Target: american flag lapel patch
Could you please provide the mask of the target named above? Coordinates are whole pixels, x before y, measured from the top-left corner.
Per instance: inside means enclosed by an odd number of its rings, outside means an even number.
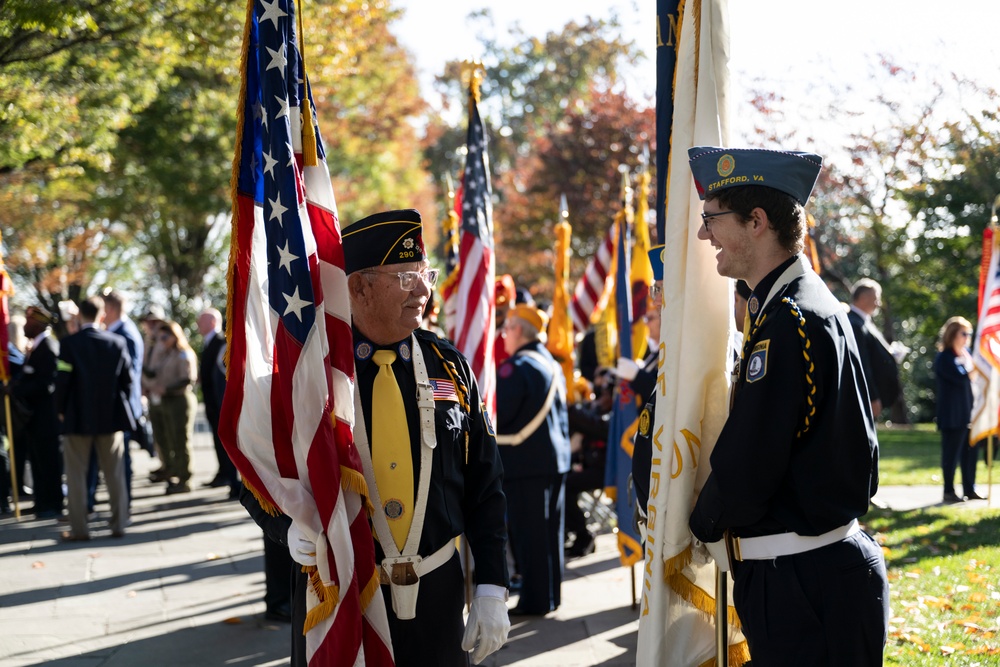
[[[453,381],[446,379],[434,379],[429,379],[433,392],[433,397],[435,401],[446,401],[459,402],[459,398]]]

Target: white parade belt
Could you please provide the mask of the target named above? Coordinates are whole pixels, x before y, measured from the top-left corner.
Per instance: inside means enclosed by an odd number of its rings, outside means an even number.
[[[726,544],[732,561],[761,560],[768,560],[779,557],[801,553],[821,548],[844,540],[860,531],[859,523],[856,519],[847,524],[817,536],[802,536],[792,532],[750,538],[730,537],[727,530]]]
[[[422,577],[448,562],[455,551],[455,541],[452,539],[431,555],[425,558],[418,555],[410,556],[387,557],[382,560],[380,572],[380,584],[411,585]]]

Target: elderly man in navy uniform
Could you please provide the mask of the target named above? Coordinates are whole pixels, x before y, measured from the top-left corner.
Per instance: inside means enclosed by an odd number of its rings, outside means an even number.
[[[888,584],[880,545],[858,527],[878,486],[878,444],[859,352],[845,310],[802,255],[806,203],[821,169],[822,157],[806,153],[767,150],[695,147],[688,154],[698,191],[705,201],[698,237],[717,249],[717,271],[722,275],[745,280],[753,291],[748,303],[748,323],[741,363],[735,378],[730,414],[711,455],[712,468],[689,520],[692,533],[704,543],[725,541],[734,579],[734,600],[755,665],[881,665],[888,620]]]
[[[558,364],[547,350],[542,339],[548,319],[544,312],[526,304],[519,304],[509,311],[503,327],[504,346],[510,357],[499,367],[497,375],[497,400],[498,442],[504,467],[504,490],[508,501],[511,542],[518,569],[522,577],[522,588],[518,603],[510,612],[515,615],[543,615],[559,607],[563,562],[563,542],[566,476],[570,467],[570,445],[565,380]]]
[[[470,655],[476,665],[505,642],[509,628],[506,605],[508,578],[505,556],[505,500],[502,488],[502,468],[494,433],[469,364],[451,344],[418,326],[438,272],[429,268],[422,241],[420,214],[413,209],[382,212],[348,225],[342,233],[353,323],[356,373],[356,411],[355,438],[376,512],[371,519],[389,615],[391,641],[397,666],[445,667],[468,664]],[[475,562],[475,597],[463,629],[464,581],[455,541],[463,533],[468,540]],[[302,550],[315,550],[293,522],[287,535],[292,557],[302,563]]]

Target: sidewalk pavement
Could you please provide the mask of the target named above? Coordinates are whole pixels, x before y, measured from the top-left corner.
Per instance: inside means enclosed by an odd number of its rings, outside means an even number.
[[[134,493],[132,522],[124,538],[112,540],[107,524],[107,501],[99,491],[97,520],[91,523],[92,539],[89,543],[60,543],[58,534],[69,525],[24,515],[19,523],[11,514],[0,520],[0,667],[44,665],[55,667],[158,667],[234,665],[242,667],[277,667],[289,664],[290,625],[264,621],[262,535],[238,502],[227,500],[228,489],[201,488],[213,477],[217,467],[210,434],[200,429],[194,439],[194,492],[165,497],[163,484],[149,484],[146,474],[158,464],[141,451],[133,451]],[[620,566],[613,534],[599,535],[595,554],[567,562],[560,609],[544,618],[515,619],[506,646],[483,663],[490,667],[508,665],[521,667],[634,666],[639,611],[632,609],[632,590],[641,587],[641,567],[635,566],[637,581],[633,584],[629,570]],[[941,504],[938,487],[891,487],[882,489],[875,500],[893,509],[904,510]],[[994,507],[998,503],[1000,484],[994,487]],[[986,506],[986,501],[974,501],[968,506]]]

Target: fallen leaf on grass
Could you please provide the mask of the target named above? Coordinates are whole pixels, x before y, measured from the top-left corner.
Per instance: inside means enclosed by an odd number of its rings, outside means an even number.
[[[242,618],[238,617],[230,617],[221,621],[225,624],[235,625],[238,624],[242,624],[243,622]]]
[[[40,561],[36,561],[32,563],[32,569],[41,569],[45,567],[44,563]]]
[[[206,560],[211,561],[216,560],[220,557],[213,553],[208,553],[206,556]]]

